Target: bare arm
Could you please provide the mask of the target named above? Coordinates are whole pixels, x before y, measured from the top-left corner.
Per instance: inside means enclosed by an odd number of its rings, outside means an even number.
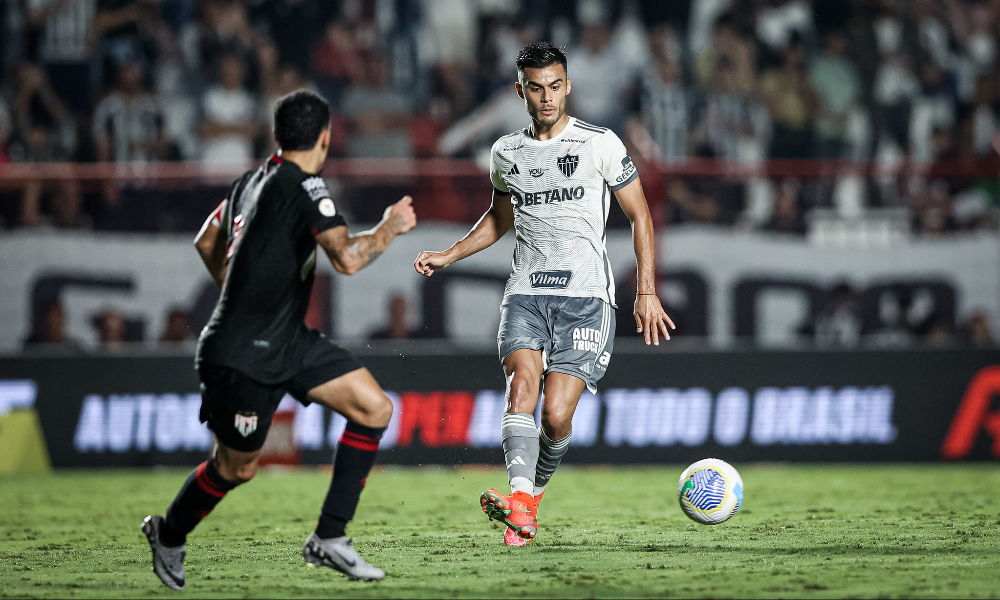
[[[206,267],[216,284],[221,288],[223,284],[225,275],[226,245],[227,240],[226,236],[221,234],[221,228],[213,223],[217,212],[213,212],[206,220],[196,237],[194,244]]]
[[[455,262],[482,250],[490,246],[503,237],[514,225],[514,214],[509,195],[494,189],[491,208],[485,213],[468,234],[444,252],[425,251],[420,253],[413,264],[417,272],[426,276],[431,276],[435,270],[445,268]]]
[[[350,234],[346,227],[336,227],[324,231],[316,235],[316,240],[327,254],[336,270],[341,273],[351,275],[371,264],[391,243],[395,237],[411,230],[417,224],[411,196],[406,196],[398,202],[387,208],[381,221],[377,226],[370,230],[356,234]]]
[[[670,340],[669,328],[676,328],[668,315],[664,311],[656,294],[655,273],[655,234],[647,203],[641,185],[640,180],[637,178],[629,184],[614,193],[622,209],[632,224],[634,249],[637,263],[637,294],[634,311],[638,331],[643,333],[647,344],[658,345],[660,333],[665,340]]]

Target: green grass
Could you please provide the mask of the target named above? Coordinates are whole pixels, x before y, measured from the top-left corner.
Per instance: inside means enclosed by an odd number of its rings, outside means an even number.
[[[563,468],[556,476],[542,505],[539,538],[527,548],[506,548],[501,541],[502,531],[485,519],[478,506],[478,494],[485,487],[507,483],[503,470],[464,468],[384,469],[372,475],[350,531],[362,555],[389,573],[384,583],[352,583],[328,569],[306,568],[299,555],[329,481],[329,470],[269,471],[232,493],[188,539],[188,597],[615,597],[1000,597],[1000,469],[996,464],[868,466],[741,466],[747,494],[743,510],[729,522],[713,527],[697,525],[683,517],[674,496],[681,467],[611,469]],[[187,473],[179,470],[61,472],[51,476],[0,477],[0,597],[175,597],[150,571],[149,549],[137,526],[148,512],[163,512]]]

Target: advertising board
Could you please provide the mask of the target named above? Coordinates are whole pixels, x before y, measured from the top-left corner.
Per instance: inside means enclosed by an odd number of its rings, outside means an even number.
[[[565,462],[583,464],[688,462],[712,455],[732,461],[915,461],[1000,459],[1000,350],[900,350],[856,352],[618,352],[597,395],[585,393],[575,414],[573,448]],[[0,359],[0,381],[16,382],[0,389],[18,389],[18,406],[25,408],[24,390],[34,390],[33,406],[39,417],[52,464],[56,467],[173,465],[197,464],[212,447],[212,435],[198,420],[200,398],[190,356],[83,356],[79,357]],[[504,409],[503,378],[494,355],[436,355],[383,355],[362,357],[395,404],[394,416],[382,441],[379,461],[386,464],[447,464],[494,463],[501,459],[499,421]],[[345,422],[316,404],[304,407],[286,397],[280,420],[289,423],[296,461],[311,464],[329,463]]]

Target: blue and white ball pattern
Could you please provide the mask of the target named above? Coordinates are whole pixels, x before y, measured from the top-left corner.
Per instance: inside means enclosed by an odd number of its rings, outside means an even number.
[[[709,458],[697,462],[688,467],[681,475],[678,485],[678,497],[681,508],[688,517],[699,523],[712,525],[724,522],[734,515],[742,505],[744,495],[742,479],[736,469],[722,460]]]

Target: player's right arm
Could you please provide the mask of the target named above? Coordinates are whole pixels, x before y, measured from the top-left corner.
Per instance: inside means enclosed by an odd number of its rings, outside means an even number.
[[[389,246],[395,237],[411,230],[417,224],[411,196],[405,196],[403,199],[387,208],[382,219],[378,225],[370,230],[356,234],[350,234],[345,226],[336,226],[317,233],[315,237],[317,241],[327,254],[336,270],[341,274],[352,275],[370,264]]]
[[[215,211],[211,213],[196,236],[194,244],[206,267],[216,284],[221,288],[224,280],[227,238],[221,227],[221,222],[228,200],[224,200]]]
[[[431,276],[435,270],[442,269],[457,261],[489,247],[501,238],[514,224],[514,213],[509,194],[494,188],[491,207],[480,219],[469,233],[444,252],[422,251],[413,263],[417,272],[426,276]]]

